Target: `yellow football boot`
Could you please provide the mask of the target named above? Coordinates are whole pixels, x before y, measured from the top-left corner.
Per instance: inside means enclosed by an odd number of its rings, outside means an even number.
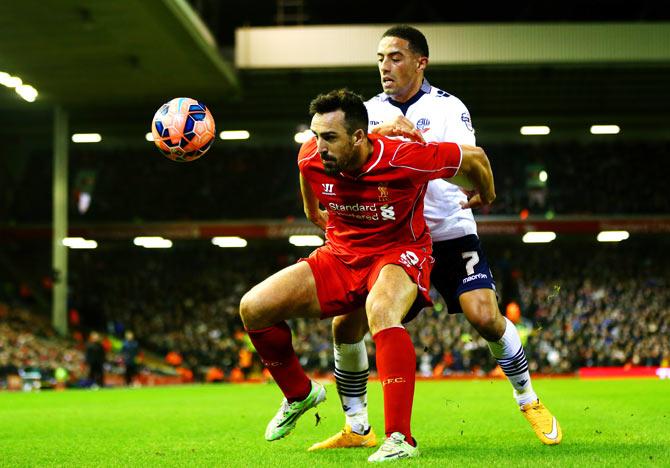
[[[351,426],[347,424],[342,431],[321,442],[316,443],[309,448],[308,451],[312,451],[324,449],[342,448],[373,447],[377,445],[377,438],[371,427],[368,434],[362,435],[352,432]]]
[[[555,445],[560,443],[562,439],[562,431],[557,420],[543,404],[538,400],[524,405],[519,409],[531,425],[535,433],[542,443],[549,445]]]

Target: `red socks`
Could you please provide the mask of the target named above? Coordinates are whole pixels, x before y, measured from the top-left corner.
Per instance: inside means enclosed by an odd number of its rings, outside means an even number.
[[[286,397],[289,403],[305,399],[311,390],[311,383],[301,366],[293,348],[291,331],[288,325],[283,321],[273,326],[257,330],[248,330],[249,336],[263,362]]]
[[[377,366],[379,377],[383,387],[384,400],[385,430],[387,437],[396,431],[404,434],[407,442],[413,445],[414,441],[411,435],[410,425],[415,383],[416,356],[410,336],[404,328],[396,327],[380,331],[373,336],[376,346]],[[290,329],[284,321],[273,326],[258,330],[248,331],[250,338],[261,358],[263,363],[268,369],[289,402],[304,400],[311,390],[311,382],[304,372],[293,349]]]
[[[406,440],[409,444],[414,445],[414,441],[411,435],[410,423],[415,384],[416,358],[415,350],[408,332],[404,328],[398,327],[381,330],[373,336],[376,346],[376,359],[378,374],[383,387],[385,424],[385,431],[387,438],[394,432],[399,432],[405,435]]]

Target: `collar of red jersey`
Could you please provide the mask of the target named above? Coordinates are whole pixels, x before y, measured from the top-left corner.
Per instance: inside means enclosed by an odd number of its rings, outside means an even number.
[[[352,179],[356,179],[360,177],[370,171],[373,167],[377,165],[381,156],[383,152],[384,146],[382,139],[385,138],[381,135],[375,134],[369,134],[368,137],[372,140],[373,144],[373,150],[370,157],[363,165],[356,174],[341,172],[340,171],[340,175],[346,178]]]

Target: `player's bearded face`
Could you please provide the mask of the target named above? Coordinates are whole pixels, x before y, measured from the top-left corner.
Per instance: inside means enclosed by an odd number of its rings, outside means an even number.
[[[377,56],[382,88],[386,94],[401,102],[405,102],[417,91],[423,80],[423,70],[428,59],[420,56],[410,50],[408,41],[400,38],[390,36],[382,38],[378,46]]]
[[[317,148],[326,174],[330,175],[334,175],[344,171],[355,169],[353,166],[355,162],[354,151],[354,138],[348,133],[344,119],[344,114],[341,110],[324,114],[315,114],[312,120],[311,128],[317,138]]]

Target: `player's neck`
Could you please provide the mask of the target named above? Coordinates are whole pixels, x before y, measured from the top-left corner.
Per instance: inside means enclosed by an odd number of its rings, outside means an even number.
[[[390,97],[395,101],[401,104],[405,103],[414,97],[420,90],[423,83],[423,76],[421,79],[416,81],[408,90],[407,92],[400,95],[395,95]]]
[[[354,174],[358,173],[365,165],[370,159],[374,151],[374,143],[367,137],[364,143],[358,147],[357,153],[355,157],[356,161],[355,167],[354,167],[349,171],[345,171]]]

